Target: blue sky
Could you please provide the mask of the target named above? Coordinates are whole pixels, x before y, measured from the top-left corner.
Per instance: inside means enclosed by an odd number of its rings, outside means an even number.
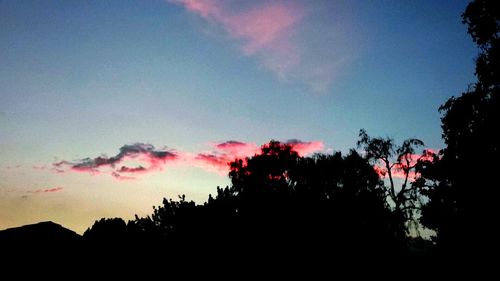
[[[389,136],[399,140],[410,137],[421,138],[429,148],[440,149],[442,145],[438,107],[452,95],[460,95],[473,80],[474,61],[477,51],[459,17],[467,1],[191,1],[176,0],[172,1],[1,1],[0,9],[0,228],[44,220],[54,220],[80,232],[102,216],[131,218],[135,213],[145,215],[164,197],[175,197],[183,193],[200,203],[219,185],[227,185],[228,181],[220,167],[211,168],[199,155],[234,156],[235,151],[219,145],[231,140],[240,142],[239,151],[251,152],[271,139],[285,141],[298,138],[311,148],[303,152],[340,150],[345,151],[355,146],[359,129],[364,128],[373,136]],[[88,157],[92,160],[101,155],[116,156],[125,144],[154,144],[154,151],[175,151],[181,160],[165,162],[132,180],[117,180],[109,169],[75,173],[72,167]],[[67,160],[64,170],[57,172],[52,164]],[[143,151],[137,157],[153,155]]]

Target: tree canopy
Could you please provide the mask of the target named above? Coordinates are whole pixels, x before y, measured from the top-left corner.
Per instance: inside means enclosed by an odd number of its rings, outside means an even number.
[[[218,245],[218,251],[232,251],[236,243],[240,252],[271,249],[278,249],[285,252],[291,249],[312,249],[335,250],[338,256],[360,254],[379,255],[394,254],[403,250],[403,243],[400,234],[404,230],[388,203],[382,181],[369,160],[352,150],[345,156],[338,152],[330,155],[318,154],[311,157],[300,157],[289,145],[272,141],[262,147],[259,154],[232,162],[229,174],[232,184],[225,188],[218,188],[215,196],[210,195],[205,205],[197,205],[181,196],[178,201],[164,199],[162,206],[153,207],[153,215],[131,221],[126,225],[122,220],[114,219],[97,221],[83,236],[90,239],[101,236],[103,240],[113,236],[118,240],[125,239],[134,242],[142,239],[153,240],[162,245],[187,245],[199,247]],[[127,226],[128,234],[124,236],[121,230]],[[109,230],[104,235],[102,230]]]
[[[469,89],[460,96],[451,98],[441,106],[443,136],[446,146],[434,160],[421,165],[425,180],[421,183],[429,188],[427,192],[430,201],[423,210],[422,223],[437,231],[437,241],[444,251],[461,251],[465,250],[476,251],[485,248],[496,239],[491,231],[491,225],[497,219],[495,207],[499,193],[496,173],[499,169],[500,143],[497,133],[500,110],[499,85],[500,81],[500,44],[499,31],[500,9],[495,1],[477,0],[469,4],[462,15],[463,23],[467,25],[469,33],[480,51],[476,61],[475,73],[478,80]]]

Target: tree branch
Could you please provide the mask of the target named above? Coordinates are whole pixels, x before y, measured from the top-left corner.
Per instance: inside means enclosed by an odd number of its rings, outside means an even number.
[[[391,167],[389,162],[387,158],[383,159],[382,159],[385,163],[386,167],[388,171],[388,175],[390,182],[390,193],[391,197],[396,205],[396,209],[399,209],[399,204],[400,204],[396,197],[394,183],[392,175]]]

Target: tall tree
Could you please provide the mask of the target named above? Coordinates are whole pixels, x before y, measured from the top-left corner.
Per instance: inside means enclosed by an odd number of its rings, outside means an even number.
[[[439,245],[447,250],[460,249],[476,250],[494,240],[491,224],[497,220],[496,207],[499,193],[496,173],[500,168],[498,160],[500,156],[500,140],[497,135],[500,112],[499,86],[500,82],[500,38],[499,34],[500,6],[495,1],[477,0],[469,4],[462,15],[463,23],[467,25],[469,33],[479,48],[475,72],[478,81],[459,97],[453,97],[441,106],[443,136],[446,146],[440,153],[440,157],[422,166],[425,181],[421,184],[431,187],[427,193],[430,199],[423,211],[422,223],[436,230]]]
[[[412,183],[418,178],[417,170],[417,166],[419,162],[428,157],[428,152],[424,151],[421,155],[416,155],[416,149],[425,145],[420,139],[407,139],[400,145],[395,144],[393,139],[389,138],[371,138],[363,128],[359,134],[360,139],[357,143],[359,147],[363,148],[367,159],[371,161],[380,176],[387,179],[388,183],[381,186],[389,202],[393,208],[394,214],[405,227],[399,229],[405,229],[407,233],[411,229],[418,230],[416,214],[422,204],[421,198],[420,187]],[[403,236],[406,234],[402,233],[399,235]]]
[[[321,247],[323,251],[334,250],[337,255],[358,253],[383,255],[393,252],[401,246],[396,233],[402,230],[388,207],[384,194],[379,187],[381,183],[376,172],[367,160],[353,150],[345,157],[339,152],[329,155],[316,155],[312,157],[300,157],[288,145],[273,141],[262,147],[261,153],[249,158],[234,161],[231,165],[230,177],[233,185],[228,189],[234,194],[237,204],[239,218],[248,229],[244,230],[245,236],[259,237],[263,232],[265,237],[271,239],[274,246],[286,243],[287,247]],[[220,191],[221,198],[224,202],[227,196]]]

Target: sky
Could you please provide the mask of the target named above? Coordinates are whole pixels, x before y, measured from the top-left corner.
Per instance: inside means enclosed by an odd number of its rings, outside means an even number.
[[[260,146],[273,139],[290,144],[301,155],[338,151],[347,152],[356,146],[359,130],[365,128],[370,136],[392,137],[397,141],[418,137],[431,149],[442,149],[439,107],[450,97],[461,95],[474,80],[474,60],[477,50],[459,18],[468,1],[219,1],[215,0],[119,1],[6,1],[0,1],[0,229],[50,220],[81,233],[97,219],[104,217],[121,217],[125,219],[151,214],[153,205],[160,205],[163,197],[174,198],[181,194],[201,204],[219,187],[229,185],[227,161],[256,154]]]

